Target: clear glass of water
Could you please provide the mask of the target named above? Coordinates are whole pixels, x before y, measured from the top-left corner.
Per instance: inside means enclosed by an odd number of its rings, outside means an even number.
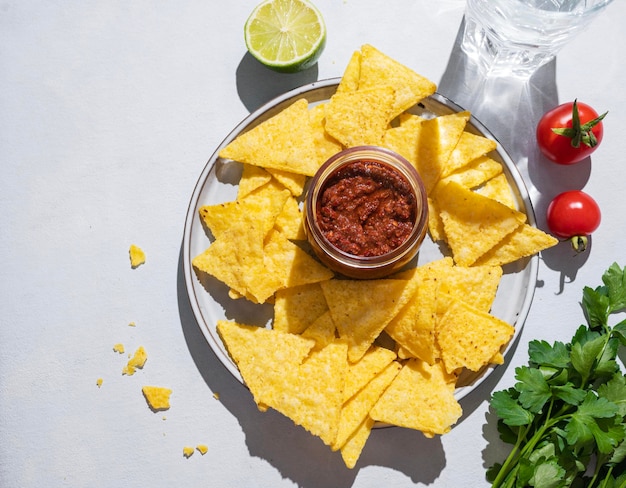
[[[465,12],[465,26],[461,47],[468,57],[476,62],[483,74],[497,76],[513,76],[527,78],[541,66],[550,61],[567,42],[587,27],[595,17],[605,9],[613,0],[467,0]]]

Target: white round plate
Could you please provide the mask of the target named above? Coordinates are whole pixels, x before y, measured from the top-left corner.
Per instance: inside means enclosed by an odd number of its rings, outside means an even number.
[[[217,320],[225,319],[251,325],[268,326],[272,318],[273,310],[271,304],[257,305],[242,299],[234,301],[228,297],[228,288],[223,284],[210,278],[200,281],[192,266],[192,259],[206,250],[210,243],[198,213],[200,207],[234,200],[237,194],[237,186],[242,168],[240,164],[218,158],[219,151],[239,135],[271,117],[300,98],[305,98],[312,104],[328,101],[335,92],[340,80],[336,78],[309,84],[286,93],[263,106],[248,116],[227,136],[209,159],[200,176],[192,194],[185,222],[183,246],[183,263],[186,286],[190,304],[196,319],[210,346],[219,359],[238,381],[243,382],[240,373],[228,354],[216,331]],[[538,259],[537,255],[504,266],[504,272],[490,313],[515,326],[515,334],[508,346],[504,356],[514,347],[531,305],[537,277]],[[505,173],[514,192],[519,210],[526,214],[530,225],[536,225],[534,213],[527,189],[519,172],[504,148],[498,143],[497,148],[490,156],[503,164]],[[439,94],[435,94],[414,107],[409,111],[425,116],[437,116],[463,111],[461,107]],[[476,388],[494,370],[493,365],[478,373],[462,374],[454,396],[459,400]],[[442,258],[441,249],[427,237],[419,252],[418,265]],[[490,131],[472,116],[465,130],[496,140]]]

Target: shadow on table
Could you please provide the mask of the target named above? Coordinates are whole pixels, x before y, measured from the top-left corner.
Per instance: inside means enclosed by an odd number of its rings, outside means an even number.
[[[583,188],[589,178],[591,167],[590,157],[574,166],[565,166],[551,163],[542,155],[537,146],[535,132],[537,124],[544,113],[559,104],[556,77],[557,60],[553,60],[542,67],[528,79],[508,77],[486,77],[480,74],[474,62],[467,57],[460,47],[460,43],[464,25],[461,23],[454,46],[445,71],[438,86],[438,91],[469,111],[490,130],[509,154],[526,182],[534,208],[539,228],[547,230],[545,215],[547,207],[552,198],[563,191]],[[578,270],[586,260],[589,252],[577,255],[568,242],[564,242],[542,253],[542,260],[551,269],[560,273],[560,289],[555,292],[560,294],[565,284],[574,280]]]

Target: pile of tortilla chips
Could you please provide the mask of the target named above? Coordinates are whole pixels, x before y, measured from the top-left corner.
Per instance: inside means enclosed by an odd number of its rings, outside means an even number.
[[[341,453],[347,467],[354,467],[376,421],[418,430],[430,437],[448,432],[463,412],[453,394],[461,371],[478,372],[487,365],[503,363],[502,351],[513,335],[514,327],[489,313],[503,272],[502,266],[556,244],[557,240],[527,223],[525,214],[519,211],[501,164],[488,155],[497,148],[494,141],[466,130],[469,112],[423,118],[407,110],[435,92],[435,84],[367,44],[353,54],[336,92],[329,101],[312,106],[303,98],[235,139],[218,154],[222,159],[244,164],[236,200],[200,208],[200,218],[214,239],[205,252],[192,259],[198,276],[209,275],[227,284],[231,298],[274,304],[274,315],[271,329],[222,320],[216,328],[260,410],[273,407]],[[449,248],[449,255],[380,280],[353,280],[337,276],[306,251],[300,204],[307,180],[328,157],[347,147],[366,144],[383,146],[398,152],[416,166],[429,193],[429,235]]]

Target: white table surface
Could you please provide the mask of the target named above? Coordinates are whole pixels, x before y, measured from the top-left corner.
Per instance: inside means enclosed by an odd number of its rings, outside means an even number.
[[[317,66],[297,75],[281,75],[268,71],[247,55],[241,30],[255,1],[217,2],[189,0],[167,2],[3,0],[0,4],[0,289],[0,487],[112,486],[317,487],[486,487],[485,468],[504,456],[487,406],[491,392],[513,385],[515,367],[526,363],[529,339],[568,340],[583,319],[579,304],[583,286],[600,284],[601,273],[614,261],[626,266],[624,207],[626,100],[626,68],[621,47],[626,43],[626,3],[617,2],[529,82],[480,79],[459,50],[457,37],[463,16],[463,0],[317,0],[328,27],[328,45]],[[374,430],[355,469],[347,470],[338,454],[276,412],[259,413],[246,389],[229,374],[211,351],[188,305],[181,263],[181,242],[188,203],[199,174],[218,143],[249,113],[282,92],[315,80],[341,76],[351,53],[367,42],[438,83],[439,91],[473,112],[500,140],[516,160],[529,189],[541,228],[548,200],[565,189],[583,189],[595,197],[603,209],[603,220],[587,253],[575,256],[566,242],[542,254],[533,305],[513,356],[463,402],[464,416],[448,435],[428,440],[419,432],[395,428]],[[609,113],[605,121],[605,140],[592,158],[572,167],[552,166],[539,158],[532,133],[542,111],[575,97]],[[172,387],[171,409],[163,414],[150,412],[139,389],[146,383]],[[111,350],[119,341],[131,352],[142,344],[150,357],[143,370],[130,377],[120,374],[127,357]],[[132,271],[127,252],[132,242],[146,251],[147,263]],[[209,453],[184,459],[181,448],[206,443]]]

